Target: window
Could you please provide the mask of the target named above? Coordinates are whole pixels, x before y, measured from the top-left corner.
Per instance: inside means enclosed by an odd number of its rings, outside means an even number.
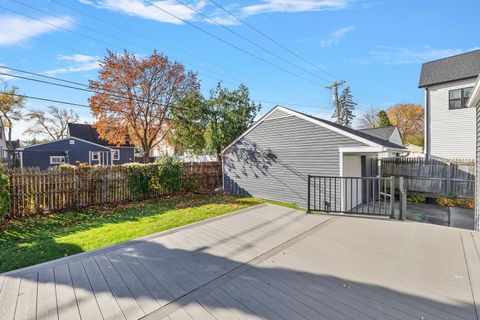
[[[92,152],[91,155],[91,160],[94,161],[99,161],[100,155],[100,153],[98,152]]]
[[[120,160],[120,150],[112,150],[112,159],[115,160]]]
[[[469,87],[467,88],[457,89],[449,91],[449,109],[457,109],[466,108],[468,100],[473,90],[473,87]]]
[[[65,156],[50,156],[50,164],[54,165],[55,164],[61,164],[65,163]]]
[[[71,139],[70,141],[69,139],[69,143],[70,145],[74,145],[75,144],[75,140]]]

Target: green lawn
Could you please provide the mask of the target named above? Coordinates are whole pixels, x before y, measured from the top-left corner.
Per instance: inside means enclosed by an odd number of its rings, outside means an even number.
[[[156,200],[119,206],[114,208],[105,208],[30,217],[20,221],[13,221],[9,223],[0,230],[0,272],[3,272],[36,264],[54,259],[111,245],[143,236],[214,217],[268,201],[254,198],[243,198],[227,195],[206,196],[202,195],[184,195],[186,196],[168,197]],[[289,207],[297,208],[291,205],[281,204]]]

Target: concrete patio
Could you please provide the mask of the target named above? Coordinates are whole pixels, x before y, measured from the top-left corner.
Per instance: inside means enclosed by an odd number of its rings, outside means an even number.
[[[260,319],[479,319],[480,303],[480,235],[471,231],[415,222],[401,222],[378,218],[361,218],[341,216],[308,215],[300,211],[272,205],[262,205],[254,208],[110,247],[53,261],[0,275],[0,319]]]

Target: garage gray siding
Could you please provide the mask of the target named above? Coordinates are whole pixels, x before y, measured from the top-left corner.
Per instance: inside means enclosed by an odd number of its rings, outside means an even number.
[[[307,175],[339,176],[339,147],[346,147],[365,146],[365,144],[296,116],[277,110],[266,119],[226,151],[223,158],[224,174],[224,187],[226,191],[236,194],[256,197],[290,203],[294,203],[303,207],[307,207]]]

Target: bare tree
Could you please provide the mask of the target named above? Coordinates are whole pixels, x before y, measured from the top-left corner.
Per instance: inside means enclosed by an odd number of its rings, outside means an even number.
[[[78,114],[72,110],[60,109],[54,106],[48,106],[48,114],[44,111],[36,109],[31,109],[26,115],[26,119],[33,124],[25,131],[28,135],[35,136],[39,135],[48,137],[48,139],[55,140],[61,139],[67,137],[68,132],[68,123],[74,122],[78,122],[79,118]]]
[[[376,128],[378,124],[378,110],[377,110],[372,107],[367,111],[362,114],[359,121],[360,123],[360,128],[367,129],[372,128]]]

